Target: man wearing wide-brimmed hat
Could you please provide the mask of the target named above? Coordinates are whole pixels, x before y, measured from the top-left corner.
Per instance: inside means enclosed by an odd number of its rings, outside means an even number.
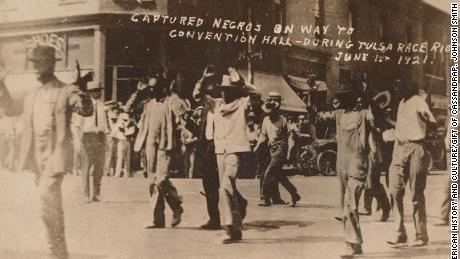
[[[92,103],[88,96],[84,94],[75,86],[66,84],[58,80],[54,74],[54,68],[57,60],[54,48],[45,46],[38,46],[28,53],[28,60],[32,62],[37,72],[37,78],[41,85],[24,99],[23,122],[23,130],[20,148],[19,170],[23,170],[28,162],[32,162],[37,170],[37,184],[39,189],[41,201],[41,213],[47,230],[48,242],[53,258],[68,258],[68,253],[65,239],[64,226],[64,218],[62,204],[61,186],[64,175],[72,166],[72,152],[70,124],[72,111],[76,111],[83,116],[88,116],[92,114]]]
[[[90,81],[87,85],[87,89],[94,107],[92,115],[87,117],[82,117],[80,123],[80,129],[82,133],[83,154],[82,165],[83,191],[85,202],[100,202],[100,191],[104,165],[106,141],[106,136],[110,131],[103,101],[101,99],[101,94],[103,87],[97,81]],[[90,183],[91,168],[92,168],[93,186],[93,191],[91,196]]]
[[[249,106],[250,99],[250,95],[255,95],[260,96],[260,92],[252,86],[245,84],[243,79],[234,68],[228,68],[228,75],[224,75],[218,89],[221,93],[222,98],[218,98],[208,95],[205,96],[206,100],[211,107],[214,114],[214,142],[220,180],[220,196],[223,201],[223,221],[227,228],[228,237],[222,243],[231,243],[242,239],[242,221],[246,215],[247,200],[242,197],[236,186],[236,179],[242,153],[251,151],[247,130],[246,111]],[[204,89],[196,89],[196,95]]]

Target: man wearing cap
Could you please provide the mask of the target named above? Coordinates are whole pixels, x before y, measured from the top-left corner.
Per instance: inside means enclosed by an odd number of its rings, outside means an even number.
[[[238,191],[236,185],[236,180],[238,168],[240,164],[240,154],[251,150],[247,133],[246,113],[250,100],[250,95],[260,95],[259,91],[253,87],[245,84],[243,79],[234,68],[228,68],[229,75],[224,75],[220,87],[222,98],[215,98],[209,95],[205,96],[214,113],[214,142],[220,180],[220,193],[223,200],[223,221],[227,228],[228,237],[222,241],[225,244],[235,242],[242,239],[242,221],[246,215],[247,202]],[[198,89],[195,93],[199,94],[202,89]]]
[[[110,131],[103,101],[101,100],[102,88],[100,84],[94,81],[90,81],[87,85],[87,90],[91,98],[93,106],[93,113],[87,117],[81,117],[80,125],[80,129],[82,133],[82,142],[83,146],[82,167],[83,191],[84,198],[86,202],[100,202],[100,194],[101,182],[103,174],[105,157],[106,143],[106,136]],[[92,196],[91,194],[90,181],[91,169],[92,168],[93,185]]]
[[[266,102],[262,107],[262,108],[267,115],[263,120],[259,137],[255,150],[257,151],[261,144],[268,142],[270,154],[270,162],[265,172],[261,194],[262,194],[262,200],[259,206],[271,206],[270,198],[272,195],[272,191],[280,182],[291,195],[292,205],[294,207],[301,197],[297,192],[297,190],[282,171],[282,167],[286,159],[288,144],[289,131],[286,118],[280,114],[281,96],[278,92],[270,92]]]
[[[54,74],[54,68],[57,60],[55,56],[55,49],[51,47],[38,46],[29,53],[28,60],[33,62],[34,67],[37,71],[37,78],[41,85],[24,99],[24,108],[22,117],[24,126],[20,145],[19,170],[23,170],[26,166],[26,162],[32,162],[38,170],[36,181],[39,190],[41,202],[41,213],[47,230],[48,242],[53,258],[67,258],[68,254],[64,230],[64,216],[62,202],[61,186],[65,172],[72,166],[72,152],[70,124],[72,111],[76,110],[81,116],[91,116],[93,107],[90,98],[84,94],[75,86],[66,84],[58,80]]]

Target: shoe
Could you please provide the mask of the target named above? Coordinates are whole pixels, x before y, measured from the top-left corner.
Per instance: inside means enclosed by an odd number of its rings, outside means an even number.
[[[342,216],[335,216],[334,219],[340,222],[343,222],[344,221],[344,217]]]
[[[239,205],[240,211],[241,221],[243,221],[246,216],[247,212],[247,208],[248,202],[246,199],[243,199]]]
[[[241,240],[242,240],[242,234],[241,230],[237,230],[233,229],[233,226],[228,226],[228,227],[226,231],[228,235],[228,237],[223,240],[222,243],[225,244],[235,243]]]
[[[372,212],[370,211],[365,210],[364,212],[359,212],[359,215],[368,216],[372,215]]]
[[[221,227],[220,222],[215,222],[210,220],[205,224],[203,225],[199,228],[206,230],[221,230]]]
[[[279,200],[274,200],[272,204],[275,205],[285,205],[289,203],[281,199]]]
[[[153,224],[149,225],[148,225],[144,228],[147,229],[158,229],[165,228],[165,225]]]
[[[449,226],[449,222],[446,220],[441,219],[437,219],[433,224],[435,226]]]
[[[417,239],[413,241],[412,240],[409,244],[410,247],[419,247],[427,245],[428,241],[427,237],[426,239]]]
[[[181,220],[181,215],[182,215],[184,211],[182,207],[181,207],[176,211],[175,211],[173,215],[173,219],[171,223],[171,227],[174,227],[180,224]]]
[[[387,240],[387,243],[394,246],[396,245],[407,244],[407,236],[405,235],[400,235],[396,236],[394,239],[390,240]]]
[[[91,203],[92,202],[91,198],[87,197],[85,197],[84,200],[86,203]]]
[[[101,201],[99,196],[93,196],[92,201],[93,202],[100,202]]]
[[[269,201],[265,201],[263,200],[257,205],[263,207],[267,207],[271,206],[271,203]]]
[[[346,248],[343,254],[339,256],[342,258],[351,258],[356,255],[360,255],[364,252],[362,252],[362,248],[361,244],[356,244],[347,242]]]
[[[385,222],[388,221],[388,220],[390,216],[390,210],[389,208],[387,209],[383,209],[382,215],[379,221],[381,222]]]
[[[292,195],[292,203],[291,207],[295,207],[297,202],[301,199],[301,196],[297,193],[296,193]]]

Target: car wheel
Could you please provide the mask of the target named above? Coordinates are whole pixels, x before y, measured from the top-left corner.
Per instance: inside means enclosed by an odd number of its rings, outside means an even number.
[[[326,150],[318,155],[317,160],[317,167],[320,172],[324,175],[329,176],[335,176],[337,173],[336,169],[336,165],[337,155],[335,151],[330,150]]]

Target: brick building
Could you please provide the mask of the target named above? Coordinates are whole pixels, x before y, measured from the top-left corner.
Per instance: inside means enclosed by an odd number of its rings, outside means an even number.
[[[247,67],[247,44],[228,44],[220,42],[168,38],[169,27],[161,24],[134,23],[130,20],[133,14],[155,14],[175,16],[193,16],[207,18],[219,17],[240,21],[247,21],[250,15],[253,22],[263,24],[263,34],[274,35],[271,30],[275,24],[318,25],[330,25],[331,29],[323,35],[318,33],[309,35],[311,39],[322,38],[350,40],[398,42],[447,41],[446,25],[448,18],[446,14],[418,0],[269,0],[251,0],[251,9],[248,0],[225,1],[221,0],[50,0],[43,1],[35,0],[24,1],[0,0],[0,58],[13,69],[7,79],[7,85],[15,88],[13,92],[20,96],[36,83],[29,63],[25,59],[27,50],[37,44],[45,44],[54,46],[62,58],[57,64],[57,74],[62,80],[72,82],[74,74],[73,68],[75,59],[79,60],[84,70],[95,72],[96,77],[105,87],[105,98],[124,101],[135,86],[135,79],[140,77],[152,64],[161,63],[184,71],[192,87],[192,82],[199,77],[205,64],[212,63],[222,67],[229,64],[235,65],[243,69]],[[260,82],[268,83],[275,81],[283,87],[290,87],[284,80],[290,76],[303,80],[311,72],[315,73],[333,94],[340,84],[350,83],[352,77],[360,72],[368,72],[373,87],[384,90],[395,78],[400,77],[408,81],[416,81],[441,93],[441,87],[446,85],[446,59],[442,55],[435,57],[435,63],[422,66],[396,66],[389,64],[381,64],[357,62],[338,62],[333,58],[339,49],[309,46],[295,43],[290,47],[269,46],[257,44],[252,48],[258,57],[252,60]],[[339,38],[333,28],[337,25],[356,28],[353,37],[343,35]],[[294,38],[305,38],[295,30],[278,36]],[[203,29],[210,27],[206,24]]]

